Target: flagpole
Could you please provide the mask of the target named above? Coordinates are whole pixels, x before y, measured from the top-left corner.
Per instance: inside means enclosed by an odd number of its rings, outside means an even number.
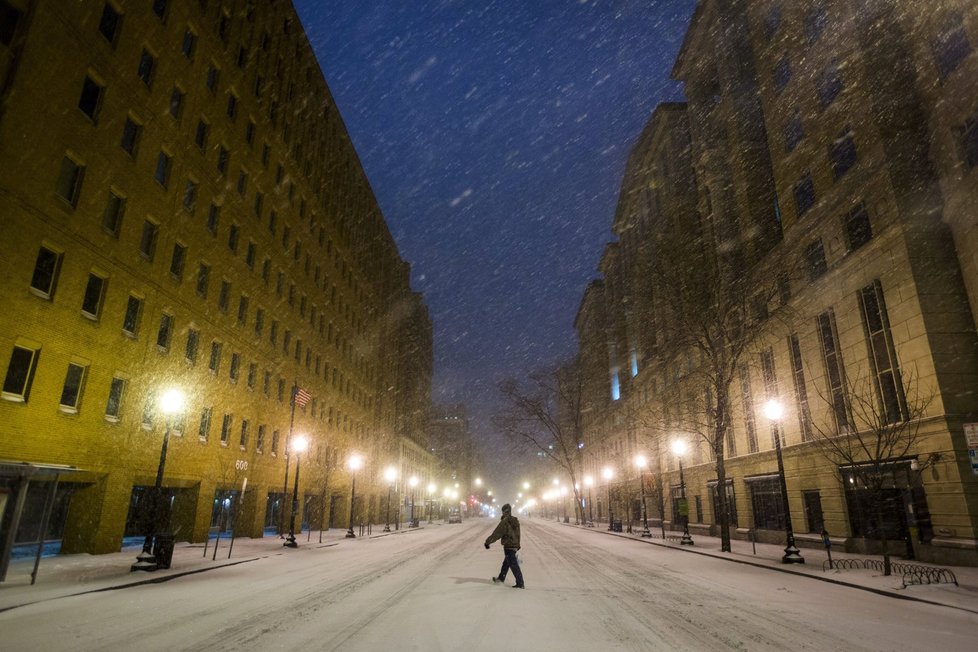
[[[288,490],[289,464],[289,455],[291,438],[293,433],[294,422],[296,401],[296,396],[298,392],[297,380],[293,385],[291,392],[291,406],[290,425],[284,451],[285,467],[285,471],[282,496],[282,509],[280,510],[279,525],[279,532],[280,538],[284,538],[284,523]]]

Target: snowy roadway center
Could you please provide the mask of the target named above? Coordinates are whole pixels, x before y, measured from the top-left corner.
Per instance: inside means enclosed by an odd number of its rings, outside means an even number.
[[[166,582],[48,600],[0,612],[0,648],[14,650],[260,650],[445,650],[484,651],[545,650],[603,652],[609,650],[834,650],[975,649],[978,615],[961,610],[897,599],[810,579],[697,555],[537,519],[522,519],[523,568],[528,590],[520,591],[492,584],[503,556],[498,543],[488,552],[482,545],[496,521],[470,518],[459,525],[435,525],[382,537],[332,541],[330,546],[303,545],[297,550],[276,550],[253,561],[176,578]]]

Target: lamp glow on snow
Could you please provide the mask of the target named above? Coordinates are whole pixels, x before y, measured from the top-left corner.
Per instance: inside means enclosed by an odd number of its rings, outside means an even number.
[[[785,523],[786,545],[782,559],[782,563],[804,563],[804,559],[796,545],[794,537],[782,454],[780,422],[783,416],[784,410],[783,406],[777,399],[771,398],[763,405],[763,413],[771,422],[778,466],[779,480]]]
[[[347,466],[351,472],[352,479],[351,484],[351,505],[350,510],[349,527],[345,538],[356,538],[353,527],[354,523],[355,499],[355,492],[356,472],[363,466],[364,460],[361,454],[353,453],[348,457]]]
[[[157,473],[153,491],[146,494],[146,503],[151,514],[146,520],[147,526],[143,547],[137,558],[136,562],[131,566],[131,570],[156,571],[159,567],[152,551],[154,535],[159,533],[160,524],[163,501],[162,484],[167,454],[169,436],[172,424],[172,417],[184,411],[186,400],[185,393],[177,388],[169,388],[158,398],[158,407],[166,417],[165,430],[162,443]]]
[[[309,447],[309,441],[306,436],[300,434],[293,438],[290,444],[290,452],[296,456],[296,469],[291,507],[290,528],[289,534],[283,544],[284,547],[297,548],[298,546],[295,535],[295,524],[298,507],[298,491],[300,464],[301,456]]]

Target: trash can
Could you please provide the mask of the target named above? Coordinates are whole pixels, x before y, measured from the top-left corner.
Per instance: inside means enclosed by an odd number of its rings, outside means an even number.
[[[171,565],[174,548],[175,535],[171,534],[157,534],[155,537],[153,555],[158,569],[169,569]]]
[[[620,520],[613,520],[612,525],[612,531],[615,532],[619,532],[619,533],[623,531],[622,525],[622,521]]]

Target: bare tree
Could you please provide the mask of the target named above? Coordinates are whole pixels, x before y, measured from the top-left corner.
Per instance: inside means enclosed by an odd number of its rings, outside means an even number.
[[[688,410],[680,408],[680,418],[669,417],[675,406],[664,405],[659,416],[650,411],[643,419],[647,427],[664,431],[679,427],[706,442],[714,459],[718,488],[716,517],[720,528],[721,550],[730,551],[730,526],[725,485],[726,481],[724,447],[731,428],[732,389],[741,365],[745,362],[770,321],[787,318],[787,306],[780,305],[773,318],[768,311],[784,294],[788,278],[783,270],[790,269],[783,251],[749,253],[737,245],[723,246],[715,235],[705,236],[697,224],[665,224],[652,241],[652,290],[660,360],[666,368],[683,368],[683,404],[695,393],[704,400],[705,409]]]
[[[900,465],[918,457],[920,440],[920,423],[935,395],[922,395],[913,374],[903,378],[896,372],[880,381],[863,376],[843,379],[843,392],[827,395],[817,392],[820,398],[830,409],[833,417],[831,425],[811,421],[813,437],[821,453],[855,484],[866,492],[875,518],[884,560],[884,575],[891,575],[891,563],[884,517],[887,500],[895,486],[894,470]],[[911,467],[916,476],[938,458],[934,454]]]
[[[581,405],[582,396],[581,377],[575,365],[570,364],[534,372],[522,383],[514,379],[505,379],[497,385],[504,404],[503,411],[493,417],[493,424],[517,445],[542,454],[569,475],[573,489],[578,520],[581,518],[582,500],[578,479],[580,465]]]

